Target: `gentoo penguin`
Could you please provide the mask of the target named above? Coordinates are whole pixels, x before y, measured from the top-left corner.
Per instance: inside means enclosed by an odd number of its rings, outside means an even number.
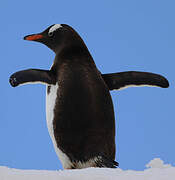
[[[44,83],[47,87],[46,104],[47,124],[50,135],[54,145],[55,150],[63,166],[63,168],[68,169],[92,167],[106,167],[113,168],[118,166],[118,164],[115,160],[115,122],[113,105],[109,90],[111,90],[124,88],[130,86],[156,86],[166,88],[170,85],[168,82],[163,76],[146,72],[140,72],[132,71],[108,74],[101,74],[97,68],[90,53],[82,39],[73,28],[65,24],[54,24],[42,32],[41,33],[29,35],[24,37],[25,40],[36,41],[44,44],[54,51],[56,55],[52,66],[50,70],[30,69],[17,72],[12,75],[9,81],[13,87],[27,83]]]

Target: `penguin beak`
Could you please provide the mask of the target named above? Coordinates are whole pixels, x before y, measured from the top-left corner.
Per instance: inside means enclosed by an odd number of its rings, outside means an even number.
[[[41,34],[31,34],[33,35],[28,35],[24,37],[24,40],[34,41],[38,41],[42,39],[43,39],[43,35]]]

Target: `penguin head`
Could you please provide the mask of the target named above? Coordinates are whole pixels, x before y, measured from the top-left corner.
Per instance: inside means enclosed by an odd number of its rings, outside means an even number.
[[[85,46],[84,42],[83,41],[76,31],[71,27],[65,24],[56,24],[52,25],[42,32],[41,33],[28,35],[24,37],[24,40],[34,41],[39,42],[44,44],[51,49],[56,53],[57,53],[63,49],[63,48],[68,47],[74,45],[81,45]]]

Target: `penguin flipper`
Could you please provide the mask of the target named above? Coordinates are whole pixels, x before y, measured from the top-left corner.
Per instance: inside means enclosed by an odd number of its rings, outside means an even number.
[[[119,163],[111,159],[110,159],[103,155],[99,156],[98,155],[96,162],[95,160],[96,166],[96,167],[105,168],[117,168],[119,165]]]
[[[56,81],[55,80],[53,76],[52,75],[51,71],[47,70],[33,69],[29,69],[25,70],[19,71],[15,73],[10,76],[9,81],[11,85],[11,86],[16,87],[16,86],[25,84],[29,83],[33,84],[31,83],[38,83],[51,84],[55,84]]]
[[[123,89],[128,87],[141,86],[152,86],[164,88],[168,88],[169,87],[169,83],[167,79],[164,77],[160,75],[152,73],[146,72],[131,71],[127,71],[125,72],[114,73],[106,74],[102,74],[102,77],[110,90],[118,90]]]

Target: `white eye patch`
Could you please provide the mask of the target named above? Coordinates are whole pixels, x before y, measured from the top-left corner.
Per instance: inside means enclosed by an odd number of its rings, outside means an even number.
[[[61,24],[56,24],[54,25],[50,28],[48,33],[52,33],[58,29],[62,27]]]

